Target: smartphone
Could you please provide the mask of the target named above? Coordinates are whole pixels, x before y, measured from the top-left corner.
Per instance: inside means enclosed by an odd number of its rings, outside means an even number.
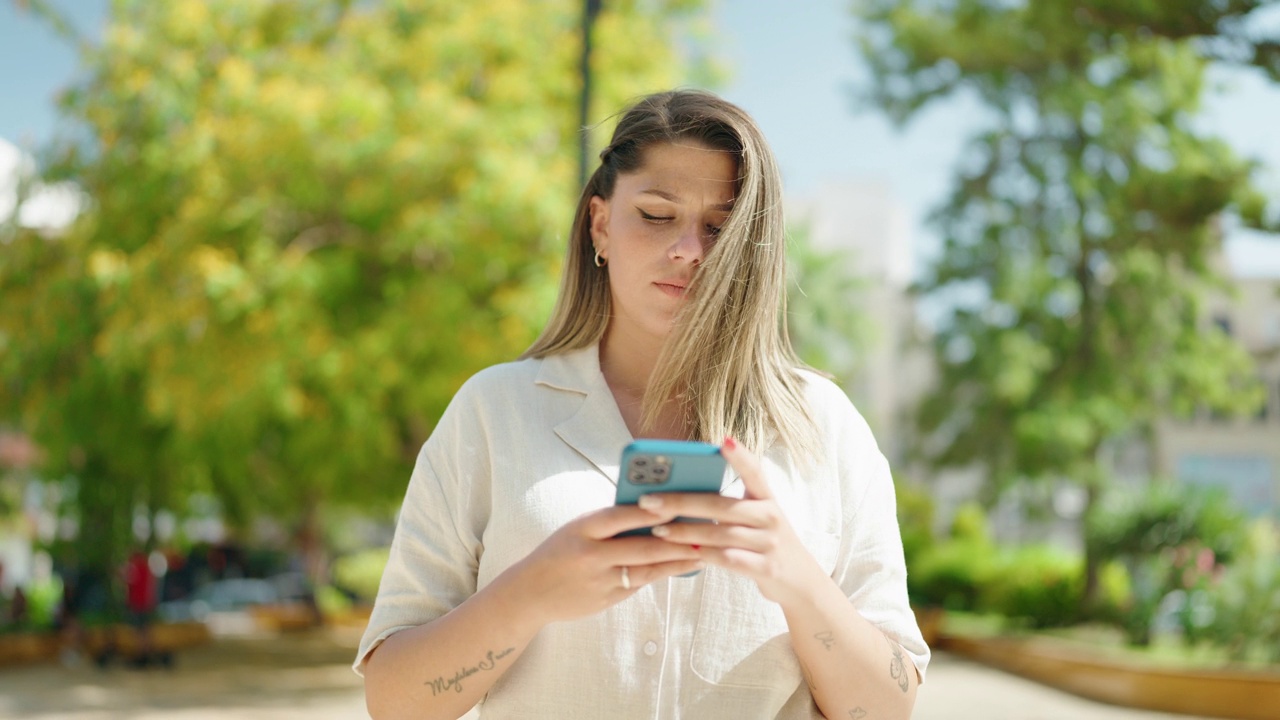
[[[694,492],[719,493],[725,476],[726,461],[717,446],[701,442],[666,440],[640,439],[629,444],[623,449],[617,486],[616,504],[636,504],[642,495],[657,492]],[[650,535],[650,528],[639,528],[624,532],[618,536]],[[677,517],[677,521],[698,522],[710,522],[706,519]]]

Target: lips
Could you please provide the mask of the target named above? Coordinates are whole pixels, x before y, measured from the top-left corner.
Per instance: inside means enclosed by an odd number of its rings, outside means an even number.
[[[673,297],[679,298],[683,298],[687,291],[687,282],[673,280],[671,281],[658,281],[653,284],[665,293]]]

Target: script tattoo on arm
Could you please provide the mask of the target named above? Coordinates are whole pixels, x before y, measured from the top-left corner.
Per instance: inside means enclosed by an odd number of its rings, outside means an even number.
[[[895,642],[886,636],[886,640],[891,647],[893,657],[890,662],[890,673],[892,678],[897,681],[898,686],[903,693],[908,692],[909,682],[903,652],[900,646]]]
[[[835,643],[835,639],[834,634],[830,631],[823,631],[814,635],[815,638],[820,640],[823,644],[825,649],[829,651]]]
[[[859,707],[849,710],[849,718],[852,720],[859,720],[866,717],[867,713],[863,708],[859,706]]]
[[[514,652],[514,647],[496,653],[490,649],[487,656],[474,666],[461,668],[453,677],[447,678],[443,676],[423,683],[430,686],[435,697],[451,689],[457,693],[463,692],[462,680],[481,671],[490,671],[496,666],[496,662]]]

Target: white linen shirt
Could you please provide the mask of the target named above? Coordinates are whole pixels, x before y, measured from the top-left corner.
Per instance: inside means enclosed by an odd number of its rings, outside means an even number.
[[[409,484],[379,592],[354,667],[361,674],[367,655],[392,633],[440,618],[518,561],[569,520],[614,503],[621,450],[632,439],[599,367],[597,346],[565,354],[498,365],[476,374],[459,390],[420,453]],[[804,682],[780,606],[762,597],[753,581],[713,566],[694,577],[662,579],[597,615],[546,625],[468,717],[651,720],[821,717]],[[761,458],[772,493],[808,549],[846,594],[861,615],[903,646],[923,678],[930,654],[908,605],[905,570],[891,475],[866,423],[837,386],[814,373],[803,372],[807,400],[823,439],[821,461],[803,474],[785,451],[774,448]],[[742,497],[742,481],[731,475],[723,494]]]

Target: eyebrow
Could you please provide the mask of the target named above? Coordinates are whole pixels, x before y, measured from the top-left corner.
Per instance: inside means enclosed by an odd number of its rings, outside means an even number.
[[[680,205],[683,201],[676,195],[667,191],[657,188],[651,188],[641,191],[641,194],[649,194]],[[732,211],[735,202],[732,198],[730,201],[712,206],[716,210],[727,212]]]

